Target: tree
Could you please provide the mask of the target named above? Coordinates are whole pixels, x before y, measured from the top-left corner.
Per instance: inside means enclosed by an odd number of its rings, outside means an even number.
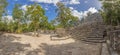
[[[8,4],[6,0],[0,0],[0,21],[4,12],[5,14],[5,10],[7,9],[5,9]]]
[[[30,26],[28,26],[32,29],[34,29],[32,30],[36,32],[39,28],[45,28],[48,23],[47,16],[46,18],[45,13],[44,9],[38,4],[37,3],[27,6],[27,9],[26,14],[30,21]]]
[[[20,29],[21,25],[21,21],[23,17],[23,12],[21,8],[20,10],[20,4],[15,4],[15,6],[13,10],[13,13],[12,13],[14,21],[18,24],[16,25],[17,27],[16,33],[17,32],[19,33],[23,31],[21,30]]]
[[[101,12],[101,14],[105,23],[107,24],[114,25],[119,25],[120,21],[120,14],[119,16],[120,12],[120,0],[104,0],[106,1],[100,0],[103,1],[103,6]]]
[[[57,5],[58,8],[57,11],[58,14],[56,20],[58,21],[59,25],[63,27],[64,28],[74,26],[75,23],[78,19],[78,17],[73,16],[71,13],[70,9],[67,7],[62,3],[58,2]]]
[[[5,31],[6,25],[3,21],[2,23],[3,14],[4,16],[6,9],[6,7],[8,4],[6,0],[0,0],[0,31]]]

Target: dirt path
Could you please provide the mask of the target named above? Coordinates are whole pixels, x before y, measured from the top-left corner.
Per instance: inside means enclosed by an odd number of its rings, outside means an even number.
[[[26,35],[20,34],[9,34],[7,33],[0,36],[0,55],[99,55],[100,53],[100,44],[86,44],[82,42],[78,41],[75,41],[75,40],[71,38],[63,40],[52,40],[50,39],[50,35],[45,34],[41,34],[40,37],[34,37]]]

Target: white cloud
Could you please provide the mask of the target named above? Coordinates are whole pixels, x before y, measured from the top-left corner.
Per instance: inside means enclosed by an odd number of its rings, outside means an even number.
[[[95,7],[90,7],[88,10],[83,12],[83,15],[86,16],[87,16],[87,13],[90,12],[93,14],[94,13],[98,12],[96,8],[95,10]]]
[[[72,14],[77,17],[81,20],[82,17],[84,16],[82,12],[78,12],[77,10],[74,10]]]
[[[10,15],[6,16],[3,16],[2,19],[4,21],[8,21],[9,22],[13,20],[13,17]]]
[[[12,20],[12,16],[8,15],[9,16],[3,16],[3,18],[9,18],[7,19]]]
[[[29,0],[33,2],[46,3],[51,3],[56,4],[58,2],[65,1],[63,0]],[[67,2],[69,4],[80,4],[79,0],[67,0],[64,2]]]
[[[68,7],[72,10],[75,8],[72,7]]]
[[[84,1],[84,3],[88,3],[88,1]]]
[[[72,13],[72,15],[76,16],[77,17],[81,20],[81,19],[84,15],[83,16],[83,12],[80,12],[76,10],[72,7],[68,7],[71,9]]]
[[[45,6],[45,10],[48,10],[47,6],[46,8]]]
[[[22,9],[26,11],[27,9],[27,5],[23,5],[22,7],[21,5],[21,9]]]
[[[97,9],[96,9],[93,7],[89,8],[87,11],[83,11],[82,13],[82,11],[80,12],[74,9],[72,8],[74,7],[69,7],[71,10],[73,15],[79,18],[80,20],[84,17],[86,17],[88,12],[91,12],[92,14],[98,12]]]
[[[11,13],[11,11],[9,10],[6,12]]]
[[[91,12],[92,13],[94,13],[99,12],[94,8],[96,7],[92,7],[87,10]]]
[[[60,2],[60,0],[30,0],[30,1],[43,3],[50,3],[57,4],[55,3]]]
[[[70,3],[71,4],[80,4],[79,0],[71,0]]]

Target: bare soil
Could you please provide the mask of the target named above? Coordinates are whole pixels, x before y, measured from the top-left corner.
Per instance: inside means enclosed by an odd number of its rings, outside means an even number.
[[[89,44],[79,41],[75,41],[74,39],[70,38],[65,39],[63,36],[61,39],[57,38],[54,39],[56,40],[51,40],[50,38],[50,34],[40,34],[40,37],[36,37],[28,35],[20,34],[15,34],[5,33],[1,35],[0,36],[0,55],[99,55],[100,53],[100,46],[102,45],[98,44]]]

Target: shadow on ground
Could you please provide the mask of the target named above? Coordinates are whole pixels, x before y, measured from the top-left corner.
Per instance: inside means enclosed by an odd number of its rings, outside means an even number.
[[[88,45],[76,42],[74,43],[65,44],[59,45],[49,45],[44,43],[41,45],[39,46],[44,50],[45,50],[44,54],[47,55],[99,55],[99,51],[100,53],[99,48],[100,45],[94,44],[96,45],[89,45],[88,47]]]
[[[28,51],[26,55],[41,55],[39,54],[41,51],[41,49],[37,48],[39,49],[33,49],[35,50]]]
[[[11,35],[6,35],[2,34],[1,36],[0,34],[0,55],[99,55],[99,49],[100,45],[96,44],[94,45],[81,43],[76,41],[76,42],[69,43],[65,44],[61,42],[61,44],[52,45],[44,43],[40,44],[39,47],[40,48],[29,50],[26,48],[31,48],[31,45],[29,44],[24,44],[19,42],[15,42],[15,40],[19,40],[22,38]]]
[[[30,47],[30,44],[24,44],[17,42],[12,42],[15,40],[19,40],[20,38],[10,35],[6,35],[2,34],[1,36],[0,34],[0,55],[20,55],[20,53],[24,53],[24,51],[25,51],[27,50],[23,48],[27,47]],[[22,55],[23,54],[21,54],[21,55]]]

